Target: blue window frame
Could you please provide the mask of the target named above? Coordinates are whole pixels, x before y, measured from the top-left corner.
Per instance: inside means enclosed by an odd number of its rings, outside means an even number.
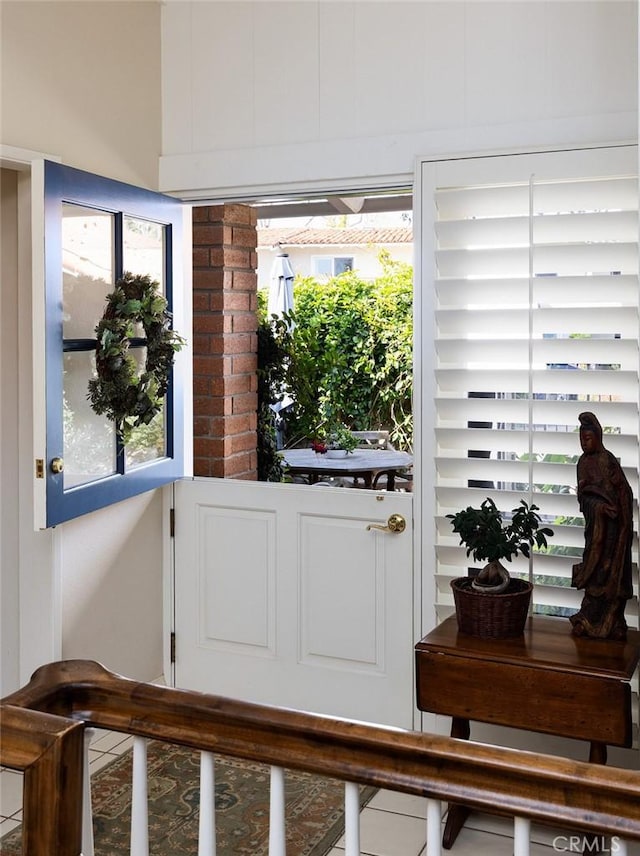
[[[125,447],[112,422],[93,411],[87,397],[88,383],[95,371],[95,328],[105,308],[105,298],[125,271],[152,276],[160,285],[171,312],[174,292],[182,287],[182,204],[173,198],[47,161],[44,172],[46,420],[46,526],[51,526],[166,484],[184,475],[184,438],[183,393],[179,373],[173,371],[162,412],[150,425],[136,430]],[[130,345],[130,353],[142,367],[146,353],[142,329]]]

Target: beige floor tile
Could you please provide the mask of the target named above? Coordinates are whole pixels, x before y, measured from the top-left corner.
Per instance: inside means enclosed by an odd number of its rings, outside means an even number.
[[[421,818],[426,818],[426,798],[409,795],[389,790],[381,789],[368,804],[368,808],[378,809],[395,813]]]
[[[114,733],[112,731],[104,729],[92,727],[91,730],[92,734],[91,739],[91,746],[93,746],[97,741],[102,739],[107,735]]]
[[[345,856],[345,849],[338,847],[334,847],[327,856]],[[372,856],[372,854],[367,853],[361,849],[360,856]]]
[[[503,836],[481,831],[465,826],[459,834],[450,852],[454,856],[513,856],[513,839],[509,836]],[[531,843],[530,856],[554,856],[554,850],[539,844]],[[421,852],[420,856],[426,856],[426,848]]]
[[[132,739],[129,735],[117,732],[98,730],[99,732],[91,742],[91,749],[98,751],[119,754],[124,751],[132,745]]]
[[[10,817],[22,809],[23,799],[23,777],[21,773],[15,771],[3,770],[0,774],[0,816],[5,817]]]
[[[118,756],[110,753],[99,753],[89,749],[89,762],[90,774],[94,774],[116,760]]]
[[[5,818],[0,821],[0,838],[7,834],[11,832],[20,825],[20,819],[16,818]]]
[[[327,856],[345,856],[345,850],[341,847],[336,846],[331,850]],[[360,856],[375,856],[375,854],[368,853],[361,849]]]
[[[424,845],[426,838],[426,832],[425,821],[422,819],[369,808],[365,808],[361,815],[360,841],[362,854],[369,854],[369,856],[418,856]],[[339,848],[345,844],[343,838],[337,844]]]

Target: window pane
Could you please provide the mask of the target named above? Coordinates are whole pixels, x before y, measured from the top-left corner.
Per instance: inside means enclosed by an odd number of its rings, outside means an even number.
[[[344,272],[353,270],[353,257],[336,257],[334,260],[334,275],[338,275]]]
[[[150,424],[134,429],[130,440],[125,449],[127,470],[134,468],[139,465],[165,457],[166,453],[165,402],[163,402],[162,409],[154,418]]]
[[[94,330],[103,313],[106,295],[112,290],[114,279],[114,219],[112,214],[64,202],[62,208],[63,319],[63,339],[94,338]]]
[[[164,248],[164,237],[165,227],[160,224],[128,216],[124,216],[123,221],[123,270],[139,275],[148,275],[159,283],[161,294],[165,293]]]
[[[87,391],[89,379],[94,376],[94,353],[89,351],[68,353],[64,355],[63,413],[64,483],[65,489],[116,473],[116,450],[114,426],[106,417],[97,415],[93,410],[87,398]]]
[[[142,425],[134,430],[129,441],[125,447],[126,463],[127,470],[141,464],[160,459],[166,456],[165,400],[162,404],[162,409],[148,425]],[[146,356],[146,348],[130,348],[129,353],[137,363],[137,373],[139,377],[144,372]]]
[[[333,260],[331,256],[323,257],[316,256],[318,257],[312,257],[312,274],[316,276],[332,276],[333,272]]]

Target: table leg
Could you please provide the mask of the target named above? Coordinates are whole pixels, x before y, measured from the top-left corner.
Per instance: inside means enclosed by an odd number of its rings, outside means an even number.
[[[469,719],[457,717],[452,717],[451,734],[452,738],[468,740],[470,736],[470,724]]]
[[[466,820],[471,812],[471,808],[462,804],[453,804],[449,803],[447,817],[442,843],[444,849],[451,849],[456,839],[458,834],[463,827]],[[453,716],[451,728],[451,737],[461,739],[468,740],[470,735],[470,724],[468,719]]]
[[[603,765],[607,763],[607,745],[599,742],[591,742],[590,746],[589,763],[603,764]]]

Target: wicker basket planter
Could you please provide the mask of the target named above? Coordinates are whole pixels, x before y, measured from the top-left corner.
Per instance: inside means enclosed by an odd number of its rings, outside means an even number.
[[[504,638],[517,637],[523,633],[528,614],[533,587],[530,582],[512,578],[505,592],[499,594],[478,592],[471,588],[472,577],[460,577],[451,581],[455,604],[459,630],[468,635],[484,638]]]

